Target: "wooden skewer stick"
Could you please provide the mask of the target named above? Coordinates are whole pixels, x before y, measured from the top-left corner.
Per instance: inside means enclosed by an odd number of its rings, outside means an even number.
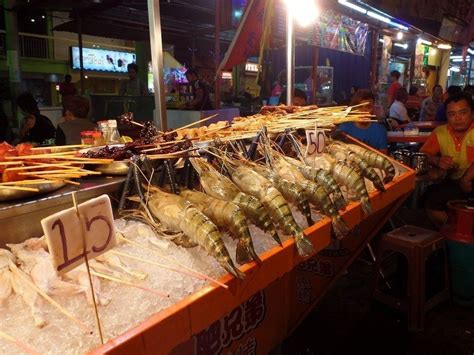
[[[77,175],[89,175],[89,173],[78,170],[46,170],[42,171],[24,172],[17,173],[19,174],[17,175],[36,175],[34,176],[43,175],[66,174]]]
[[[51,159],[55,159],[66,158],[66,156],[73,156],[77,152],[72,151],[70,152],[51,153],[37,154],[30,155],[14,156],[7,156],[6,155],[5,160],[22,160],[41,159],[46,159],[44,158]]]
[[[71,166],[69,166],[73,163],[65,162],[67,163],[63,163],[53,164],[55,163],[50,164],[46,164],[30,165],[26,166],[9,168],[5,169],[5,171],[11,171],[26,170],[42,168],[47,167],[58,167],[71,168]]]
[[[59,146],[41,147],[37,147],[31,148],[32,151],[48,149],[53,150],[69,149],[76,148],[89,148],[93,146],[89,145],[81,144],[77,144],[75,145],[67,145]]]
[[[169,132],[164,132],[164,136],[165,135],[171,134],[184,129],[194,126],[207,121],[219,115],[218,113],[202,119],[201,119],[197,121],[181,127]]]
[[[17,162],[15,161],[1,161],[0,164],[0,166],[7,165],[19,165],[24,163],[20,161]]]
[[[44,183],[48,183],[52,182],[52,181],[41,178],[42,179],[32,179],[16,181],[4,182],[0,183],[0,186],[22,185],[35,185]]]
[[[185,265],[167,257],[161,253],[146,246],[142,244],[128,239],[123,236],[118,235],[117,237],[122,240],[141,249],[146,250],[156,255],[185,269],[194,274],[189,276],[198,276],[207,280],[215,283],[227,289],[229,287],[228,286],[204,274],[194,270],[191,268]],[[181,272],[183,271],[178,271]]]
[[[74,322],[84,331],[88,333],[89,331],[86,325],[78,319],[62,306],[48,295],[35,284],[31,281],[28,278],[24,272],[19,269],[14,263],[10,261],[10,267],[11,271],[21,278],[25,283],[36,291],[40,295],[44,298],[60,311],[63,314]]]
[[[91,273],[96,276],[104,279],[122,284],[137,288],[145,291],[150,292],[162,297],[168,297],[170,296],[154,289],[143,286],[124,280],[117,278],[113,276],[109,275],[99,272],[91,270]]]
[[[26,352],[30,354],[40,355],[41,354],[30,347],[25,343],[20,341],[6,333],[0,330],[0,338],[2,338],[8,341],[12,342],[18,347]]]
[[[26,191],[39,192],[39,190],[38,188],[22,187],[13,185],[9,185],[5,186],[0,185],[0,189],[7,189],[11,190]]]

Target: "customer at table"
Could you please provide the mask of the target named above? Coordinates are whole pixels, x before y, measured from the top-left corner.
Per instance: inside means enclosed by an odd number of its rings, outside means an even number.
[[[440,183],[429,186],[424,196],[424,206],[429,217],[437,227],[441,227],[447,220],[447,201],[474,197],[472,186],[474,175],[474,105],[471,97],[463,94],[458,94],[448,98],[445,104],[448,120],[447,124],[437,127],[420,150],[427,155],[430,161],[434,166],[433,170],[428,174],[434,179],[443,179]]]
[[[195,110],[199,111],[206,110],[212,110],[212,107],[210,99],[210,91],[208,85],[199,78],[198,72],[194,69],[189,68],[185,74],[188,82],[191,83],[192,87],[193,100],[185,104],[185,108],[191,110]]]
[[[81,132],[94,130],[98,127],[92,122],[88,118],[90,107],[89,101],[85,98],[80,96],[75,96],[66,98],[63,104],[63,122],[59,123],[56,132],[56,145],[72,145],[81,143]]]
[[[40,144],[49,144],[49,140],[54,139],[55,135],[55,128],[49,118],[41,114],[35,99],[31,93],[25,92],[17,97],[16,102],[18,107],[21,109],[25,116],[20,129],[19,142],[26,142]]]
[[[339,130],[379,150],[385,154],[387,151],[387,132],[384,126],[377,122],[367,122],[358,121],[354,122],[349,122],[343,123],[338,126]],[[352,98],[350,104],[352,106],[364,103],[367,104],[360,107],[359,110],[373,114],[374,110],[374,94],[370,91],[366,89],[359,89]]]
[[[139,68],[137,64],[133,63],[127,64],[127,68],[129,80],[123,82],[120,87],[119,92],[119,96],[144,96],[148,95],[147,87],[137,76]]]
[[[421,104],[420,121],[434,121],[436,113],[439,108],[443,103],[442,98],[443,94],[443,90],[441,85],[435,85],[433,89],[433,93],[431,97],[426,98]]]
[[[294,106],[304,106],[306,105],[307,97],[305,92],[299,89],[295,88],[294,90],[293,103]],[[279,103],[285,105],[287,104],[287,91],[288,90],[284,89],[281,94]]]
[[[407,110],[411,110],[410,109],[419,111],[421,108],[421,99],[418,93],[419,90],[417,86],[411,85],[409,91],[409,95],[407,100],[406,105]]]
[[[390,73],[390,81],[391,83],[388,89],[387,94],[388,99],[387,103],[387,107],[390,107],[395,100],[396,98],[396,94],[399,89],[402,88],[401,84],[399,83],[399,79],[401,75],[399,71],[395,70]]]
[[[444,102],[438,109],[435,116],[435,121],[442,122],[447,122],[446,109],[446,105]],[[450,98],[463,92],[460,86],[457,86],[453,85],[448,87],[447,92],[446,90],[444,101],[448,100]]]
[[[394,119],[398,121],[399,124],[407,123],[411,121],[408,115],[408,112],[406,107],[406,103],[408,99],[408,93],[405,88],[401,88],[396,91],[395,100],[390,107],[389,113],[389,117]]]

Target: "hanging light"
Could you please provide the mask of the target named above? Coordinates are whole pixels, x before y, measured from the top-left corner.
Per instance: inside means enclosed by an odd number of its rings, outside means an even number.
[[[367,15],[378,20],[386,23],[390,23],[390,19],[389,18],[382,15],[378,13],[370,11],[369,12],[368,10]]]
[[[443,44],[438,44],[437,48],[438,47],[440,49],[444,49],[448,50],[452,48],[452,46],[448,44],[445,44],[441,43]]]
[[[420,38],[420,39],[417,40],[417,43],[420,44],[424,44],[430,46],[432,45],[432,42],[425,40]]]
[[[396,36],[397,40],[402,40],[403,38],[403,33],[400,31],[399,31]]]
[[[34,20],[36,19],[32,18],[29,20],[33,23],[36,21]]]
[[[394,43],[394,46],[402,48],[406,50],[408,48],[408,44],[406,43]]]
[[[292,12],[293,18],[299,24],[304,27],[308,26],[315,21],[318,16],[320,12],[316,5],[315,0],[285,0],[288,10]]]
[[[342,5],[350,8],[363,14],[366,14],[367,12],[367,10],[355,4],[349,2],[345,0],[338,0],[338,3]]]

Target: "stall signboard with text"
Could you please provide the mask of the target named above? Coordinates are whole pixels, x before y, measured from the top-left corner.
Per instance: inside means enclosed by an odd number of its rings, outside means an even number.
[[[110,72],[127,73],[127,65],[136,62],[136,57],[135,53],[119,51],[91,48],[83,48],[83,69],[91,71],[103,71]],[[79,47],[71,47],[71,65],[73,69],[80,69],[80,60]]]
[[[114,221],[110,199],[107,195],[103,195],[78,205],[79,215],[74,207],[61,211],[43,219],[41,224],[46,237],[49,252],[52,258],[52,263],[57,274],[61,275],[71,270],[85,262],[85,255],[90,260],[112,248],[116,243]],[[86,245],[84,249],[84,239]]]

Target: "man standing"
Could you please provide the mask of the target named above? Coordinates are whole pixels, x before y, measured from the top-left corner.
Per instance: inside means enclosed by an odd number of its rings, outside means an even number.
[[[395,70],[390,73],[390,79],[391,83],[388,89],[387,96],[388,96],[387,107],[390,107],[395,100],[395,97],[398,90],[403,87],[399,83],[400,74],[401,75],[399,71]]]
[[[67,74],[66,73],[64,82],[59,84],[59,92],[62,97],[62,99],[63,103],[66,97],[67,97],[76,95],[77,91],[74,85],[71,81],[72,79],[71,75]]]
[[[193,100],[185,104],[187,109],[200,111],[207,110],[212,110],[212,106],[210,100],[209,89],[207,85],[200,79],[199,79],[197,71],[193,69],[188,69],[185,74],[188,82],[192,85]]]
[[[429,173],[434,177],[438,176],[444,178],[442,182],[429,187],[424,196],[424,204],[428,216],[438,228],[447,222],[447,202],[451,200],[474,198],[472,182],[474,178],[474,131],[473,126],[474,118],[473,114],[474,106],[471,97],[462,94],[458,94],[446,99],[447,124],[437,127],[420,150],[427,155],[436,169]]]
[[[138,66],[134,63],[132,63],[127,65],[129,80],[122,83],[119,92],[119,96],[144,96],[148,95],[148,91],[146,85],[137,77],[138,71]]]

